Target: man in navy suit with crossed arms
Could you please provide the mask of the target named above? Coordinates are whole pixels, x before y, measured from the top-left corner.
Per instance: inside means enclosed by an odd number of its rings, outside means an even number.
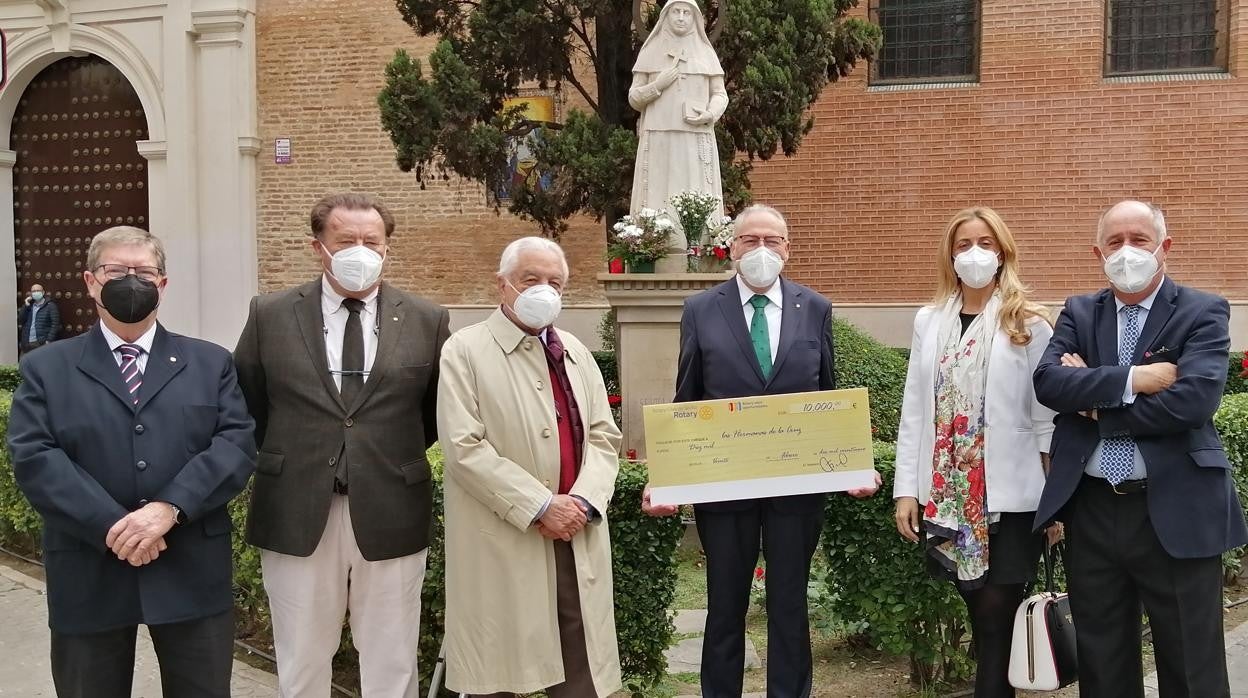
[[[1051,450],[1051,469],[1037,513],[1037,528],[1055,519],[1065,522],[1068,540],[1067,573],[1079,654],[1080,694],[1085,698],[1143,698],[1140,604],[1150,619],[1161,693],[1163,697],[1217,698],[1230,696],[1224,650],[1221,554],[1248,541],[1242,509],[1234,489],[1229,463],[1211,419],[1219,405],[1227,373],[1229,308],[1226,299],[1176,284],[1165,275],[1165,261],[1172,244],[1160,209],[1138,201],[1124,201],[1110,208],[1099,221],[1095,250],[1112,287],[1068,300],[1034,377],[1037,400],[1058,412]]]

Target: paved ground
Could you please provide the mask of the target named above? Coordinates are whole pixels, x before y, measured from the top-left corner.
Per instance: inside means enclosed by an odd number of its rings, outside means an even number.
[[[38,698],[55,696],[49,668],[49,648],[50,642],[43,583],[0,564],[0,658],[0,697]],[[146,630],[141,629],[137,646],[133,698],[159,698],[161,694],[156,657]],[[237,698],[270,698],[276,695],[276,677],[272,674],[259,670],[236,661],[233,669],[232,695]]]

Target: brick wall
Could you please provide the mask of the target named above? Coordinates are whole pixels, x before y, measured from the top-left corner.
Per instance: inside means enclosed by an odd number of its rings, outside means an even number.
[[[965,88],[868,91],[866,65],[826,91],[813,110],[816,124],[795,158],[759,163],[753,176],[755,199],[777,205],[790,216],[795,238],[792,273],[840,302],[909,302],[927,299],[933,286],[933,256],[938,237],[954,211],[981,203],[998,209],[1020,241],[1024,275],[1040,299],[1056,300],[1105,285],[1091,248],[1098,213],[1113,202],[1131,196],[1161,204],[1175,239],[1170,268],[1175,279],[1238,299],[1248,299],[1248,78],[1242,77],[1248,69],[1248,11],[1232,0],[1230,80],[1127,83],[1102,79],[1103,3],[1084,0],[1006,0],[983,3],[980,84]],[[855,11],[865,16],[867,0]]]
[[[379,195],[395,213],[398,229],[392,241],[387,278],[402,287],[446,304],[494,303],[496,295],[492,274],[504,245],[517,236],[539,233],[536,225],[486,207],[483,189],[469,182],[432,180],[422,189],[414,174],[402,173],[395,167],[393,148],[380,123],[375,99],[383,84],[383,69],[399,46],[422,58],[433,48],[434,41],[420,38],[402,21],[392,0],[268,0],[257,4],[259,125],[264,150],[260,158],[258,205],[259,284],[263,291],[284,288],[313,278],[319,265],[309,245],[307,213],[317,198],[334,190],[355,190]],[[588,220],[578,221],[562,240],[573,268],[568,304],[601,303],[604,298],[594,275],[602,269],[603,234],[601,225]],[[273,139],[291,137],[293,164],[273,164]]]

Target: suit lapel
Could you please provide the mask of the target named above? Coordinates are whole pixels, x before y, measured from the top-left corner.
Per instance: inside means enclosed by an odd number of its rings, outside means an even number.
[[[78,365],[78,368],[107,389],[129,409],[133,410],[135,406],[122,378],[119,365],[109,347],[97,323],[91,330]]]
[[[394,364],[394,355],[406,318],[405,308],[398,293],[387,293],[387,286],[383,284],[377,298],[376,306],[378,335],[376,352],[373,363],[363,387],[358,393],[353,405],[348,406],[348,415],[355,413],[374,391]],[[373,328],[364,327],[366,333]],[[390,296],[396,297],[393,301],[388,300]]]
[[[166,330],[158,324],[152,345],[152,349],[147,358],[146,369],[143,373],[142,385],[139,389],[139,403],[135,411],[141,411],[177,373],[183,370],[186,362],[177,350],[176,343]]]
[[[1163,280],[1160,290],[1155,298],[1152,306],[1149,310],[1147,319],[1135,347],[1132,363],[1138,365],[1142,359],[1144,352],[1150,349],[1173,314],[1175,307],[1175,299],[1177,295],[1177,289],[1167,276]]]
[[[295,301],[295,313],[300,332],[316,372],[329,395],[345,411],[340,392],[328,370],[325,341],[324,319],[321,308],[321,280],[307,285],[300,290],[300,298]]]
[[[1118,341],[1117,308],[1112,291],[1105,291],[1094,308],[1094,323],[1098,356],[1100,366],[1118,366]]]
[[[736,280],[734,278],[721,285],[718,290],[720,308],[730,332],[736,341],[745,359],[745,363],[749,365],[761,384],[766,382],[762,374],[745,321]]]
[[[801,334],[801,324],[805,313],[801,312],[801,302],[802,292],[798,286],[781,278],[782,312],[780,334],[776,356],[770,376],[767,381],[769,385],[775,378],[788,355],[796,337]]]

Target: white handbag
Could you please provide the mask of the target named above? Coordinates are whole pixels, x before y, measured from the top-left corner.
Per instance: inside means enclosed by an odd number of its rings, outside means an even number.
[[[1045,576],[1045,591],[1028,597],[1020,605],[1015,616],[1008,676],[1010,684],[1015,688],[1039,691],[1057,690],[1077,680],[1077,654],[1075,632],[1067,594],[1054,592],[1053,575],[1053,562],[1047,549],[1044,554]]]

